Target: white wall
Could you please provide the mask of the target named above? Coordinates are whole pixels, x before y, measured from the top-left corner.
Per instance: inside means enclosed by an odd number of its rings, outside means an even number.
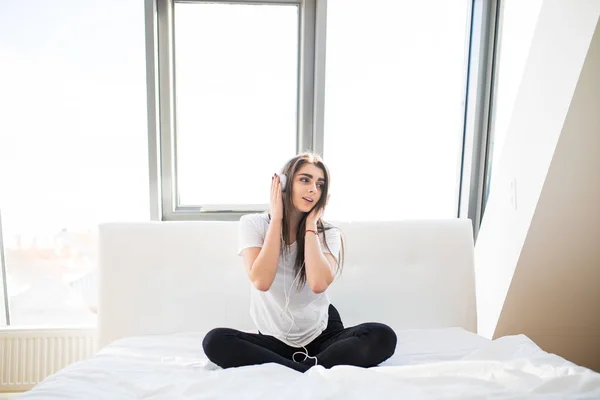
[[[554,352],[580,364],[600,369],[600,322],[597,309],[600,305],[600,82],[600,34],[597,27],[600,14],[600,0],[572,2],[549,0],[543,3],[500,161],[494,173],[491,191],[475,250],[479,333],[489,338],[524,332],[547,351]],[[511,182],[515,183],[516,193],[510,191]]]

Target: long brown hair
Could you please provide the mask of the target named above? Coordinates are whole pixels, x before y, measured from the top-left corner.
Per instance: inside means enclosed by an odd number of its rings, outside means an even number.
[[[286,189],[282,194],[283,208],[281,247],[287,253],[290,240],[290,235],[289,228],[291,212],[294,211],[293,200],[293,191],[294,177],[304,164],[312,164],[320,168],[323,172],[325,181],[321,189],[321,196],[315,207],[323,207],[326,205],[329,193],[330,181],[330,172],[320,156],[313,153],[302,153],[290,159],[283,167],[281,172],[288,177]],[[305,213],[302,217],[299,223],[296,234],[297,254],[294,266],[294,275],[299,275],[298,289],[303,287],[306,283],[305,254],[304,256],[305,244],[305,238],[306,220],[309,213]],[[324,221],[320,218],[317,222],[317,229],[319,234],[323,236],[323,242],[328,251],[331,252],[325,237],[325,231],[336,228],[336,227]],[[344,241],[340,231],[341,247],[339,256],[332,254],[336,261],[337,266],[335,274],[340,273],[343,266],[344,256]]]

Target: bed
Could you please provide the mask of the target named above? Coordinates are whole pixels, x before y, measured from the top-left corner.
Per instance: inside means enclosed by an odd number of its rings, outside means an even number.
[[[207,331],[220,325],[254,332],[248,313],[249,286],[240,259],[236,256],[237,226],[236,222],[170,222],[107,224],[100,227],[100,287],[98,333],[98,352],[91,358],[74,364],[50,376],[20,398],[33,400],[52,399],[231,399],[472,399],[600,399],[600,375],[543,351],[524,335],[509,336],[492,340],[476,335],[476,323],[472,233],[469,220],[455,220],[338,223],[346,238],[346,263],[343,273],[328,290],[332,302],[338,308],[346,326],[369,321],[386,322],[397,332],[398,342],[395,354],[379,366],[369,369],[341,366],[328,369],[318,366],[303,374],[274,363],[223,370],[209,361],[202,351],[202,339]]]

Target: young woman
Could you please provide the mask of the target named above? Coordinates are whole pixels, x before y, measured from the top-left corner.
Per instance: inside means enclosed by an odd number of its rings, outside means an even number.
[[[304,372],[316,364],[328,368],[338,365],[374,367],[394,354],[397,338],[392,328],[380,323],[367,323],[345,329],[338,312],[330,303],[326,290],[343,265],[343,244],[340,231],[322,220],[323,211],[327,202],[330,175],[328,169],[319,156],[305,152],[288,161],[281,172],[288,177],[286,188],[282,191],[282,180],[277,173],[272,178],[270,202],[270,213],[245,215],[239,221],[239,253],[243,258],[252,287],[250,313],[258,331],[257,335],[227,328],[212,329],[203,340],[204,352],[212,362],[224,368],[270,363],[277,363]]]

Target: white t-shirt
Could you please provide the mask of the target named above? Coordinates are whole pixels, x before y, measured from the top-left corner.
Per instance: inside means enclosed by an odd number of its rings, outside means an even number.
[[[292,347],[299,347],[307,345],[320,335],[326,327],[328,322],[328,309],[330,302],[326,292],[315,294],[306,283],[299,292],[298,285],[299,276],[295,281],[294,267],[297,251],[295,242],[288,246],[288,252],[281,251],[275,278],[269,290],[264,293],[251,285],[251,295],[250,314],[258,330],[263,334],[273,336]],[[249,214],[241,217],[239,224],[239,241],[238,256],[245,249],[251,247],[262,247],[266,236],[269,224],[269,214]],[[333,228],[325,231],[325,237],[332,254],[337,258],[340,253],[341,241],[339,229]],[[323,254],[329,252],[323,242],[323,233],[320,233],[321,247]],[[286,308],[286,293],[289,298],[289,303]]]

